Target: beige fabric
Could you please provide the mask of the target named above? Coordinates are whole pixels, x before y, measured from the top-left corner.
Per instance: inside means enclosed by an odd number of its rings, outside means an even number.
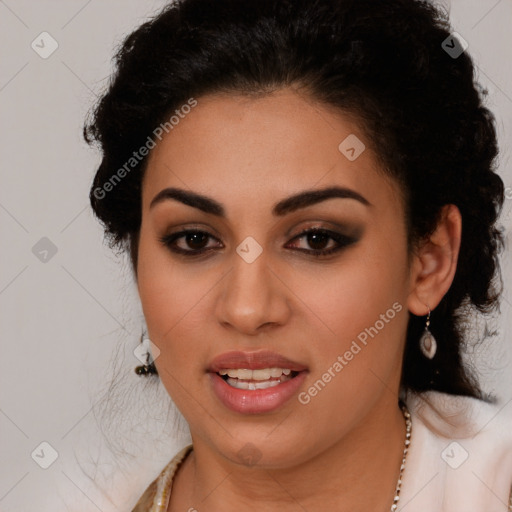
[[[185,459],[192,449],[192,445],[188,445],[179,452],[165,467],[154,481],[147,488],[131,512],[166,512],[168,507],[173,478],[177,471],[180,465]]]

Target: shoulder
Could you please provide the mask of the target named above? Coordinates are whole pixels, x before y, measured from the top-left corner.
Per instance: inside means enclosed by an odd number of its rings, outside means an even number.
[[[489,402],[470,397],[454,395],[433,391],[418,393],[408,392],[406,401],[413,415],[427,427],[437,437],[448,439],[474,439],[478,437],[480,441],[491,438],[503,445],[508,445],[512,447],[512,436],[497,437],[493,434],[504,429],[509,430],[511,418],[506,414],[501,414],[505,404]]]
[[[158,476],[151,482],[139,499],[132,512],[164,512],[167,508],[171,488],[173,479],[180,465],[193,448],[191,444],[180,450],[162,470]]]
[[[404,478],[403,493],[404,502],[411,501],[408,508],[413,512],[427,510],[477,512],[503,511],[508,503],[512,480],[512,433],[510,416],[503,413],[503,404],[493,404],[467,397],[447,395],[439,392],[409,393],[405,400],[410,410],[412,419],[412,436]]]

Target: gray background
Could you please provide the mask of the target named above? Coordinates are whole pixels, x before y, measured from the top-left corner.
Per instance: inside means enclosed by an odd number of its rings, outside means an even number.
[[[87,112],[108,83],[113,52],[122,37],[165,4],[159,0],[82,0],[58,1],[0,0],[1,66],[0,70],[1,154],[0,222],[2,238],[0,285],[1,364],[0,407],[0,511],[5,512],[70,510],[91,511],[126,511],[176,450],[188,440],[185,426],[166,415],[170,402],[162,386],[142,381],[132,371],[139,362],[132,353],[139,340],[143,320],[126,257],[118,257],[102,244],[102,231],[89,209],[87,193],[100,155],[82,141],[81,130]],[[488,106],[496,113],[501,147],[500,172],[508,188],[502,220],[510,247],[512,228],[512,172],[510,162],[510,143],[512,132],[512,0],[453,0],[449,6],[454,27],[466,40],[477,65],[479,79],[490,91]],[[506,288],[501,317],[487,331],[498,330],[485,347],[471,354],[487,390],[498,393],[500,413],[511,416],[512,364],[511,334],[512,271],[509,251],[503,259]],[[46,39],[43,47],[38,36],[46,30],[58,43],[58,49],[45,60],[30,46],[34,40],[48,51],[50,41]],[[117,383],[116,401],[104,401],[113,377]],[[46,470],[40,466],[51,462],[52,450],[59,456]],[[474,333],[482,333],[486,327],[475,322]]]

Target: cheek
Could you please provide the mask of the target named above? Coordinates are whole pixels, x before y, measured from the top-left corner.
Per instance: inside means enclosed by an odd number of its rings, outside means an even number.
[[[405,305],[408,292],[406,244],[396,240],[394,244],[389,244],[385,237],[369,237],[370,242],[353,253],[321,282],[313,279],[303,283],[303,289],[307,291],[307,304],[321,321],[316,320],[318,331],[315,344],[315,363],[310,380],[314,382],[321,380],[317,387],[322,387],[322,382],[329,381],[328,390],[318,393],[317,407],[320,414],[331,399],[340,404],[344,401],[348,404],[377,392],[390,377],[400,371],[402,351],[404,346],[408,315]],[[333,410],[328,414],[337,414]]]
[[[198,264],[179,262],[161,246],[153,241],[154,235],[141,231],[139,251],[138,282],[139,293],[150,339],[160,350],[159,357],[154,361],[162,383],[178,408],[188,421],[194,424],[201,423],[200,411],[210,407],[208,403],[198,406],[203,400],[206,375],[205,371],[211,359],[211,351],[216,349],[215,341],[221,337],[214,335],[215,316],[213,314],[214,297],[222,281],[219,281],[219,269],[209,269],[206,264]]]
[[[147,324],[149,337],[161,350],[160,360],[156,361],[157,366],[167,360],[172,360],[172,349],[179,346],[182,351],[191,343],[170,343],[170,339],[174,341],[185,324],[189,327],[189,338],[194,339],[193,327],[201,325],[196,317],[201,310],[200,305],[201,298],[207,289],[207,283],[201,282],[194,278],[193,273],[182,265],[173,262],[167,253],[142,230],[139,248],[137,285],[144,315]]]
[[[388,316],[394,316],[393,304],[398,301],[403,306],[408,293],[407,253],[404,245],[397,240],[394,246],[389,244],[385,238],[368,236],[368,240],[360,247],[346,255],[337,267],[319,272],[313,277],[304,274],[301,288],[308,304],[318,316],[325,328],[330,330],[333,336],[345,341],[352,339],[379,320],[381,314],[385,315],[388,310],[392,310]]]
[[[154,361],[163,385],[177,406],[189,421],[195,422],[196,402],[191,397],[200,396],[201,379],[205,376],[202,371],[206,364],[204,352],[204,320],[206,316],[201,299],[209,288],[206,283],[189,278],[180,266],[167,264],[162,266],[153,258],[145,259],[142,254],[142,266],[147,266],[139,275],[139,292],[148,329],[148,336],[160,349],[159,357]],[[152,265],[144,265],[152,260]]]
[[[150,273],[140,277],[139,291],[150,338],[158,345],[161,350],[167,353],[178,350],[183,351],[187,347],[193,348],[194,340],[202,340],[201,331],[204,331],[205,313],[204,309],[205,303],[204,298],[211,286],[208,282],[187,279],[177,268],[167,267],[162,273],[155,266]]]

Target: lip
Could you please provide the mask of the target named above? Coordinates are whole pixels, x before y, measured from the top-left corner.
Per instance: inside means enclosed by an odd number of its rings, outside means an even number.
[[[243,414],[259,414],[271,412],[280,408],[296,394],[306,377],[308,370],[306,366],[273,352],[268,351],[248,352],[233,351],[221,355],[215,358],[208,369],[211,384],[213,392],[223,405],[232,411]],[[255,390],[238,389],[231,386],[216,373],[223,369],[238,368],[251,369],[276,368],[290,369],[298,374],[293,378],[270,388]]]
[[[264,350],[264,351],[251,352],[233,351],[222,354],[213,359],[208,369],[209,372],[216,373],[223,369],[247,369],[282,368],[287,368],[293,371],[300,372],[308,369],[306,366],[294,361],[274,352]]]

